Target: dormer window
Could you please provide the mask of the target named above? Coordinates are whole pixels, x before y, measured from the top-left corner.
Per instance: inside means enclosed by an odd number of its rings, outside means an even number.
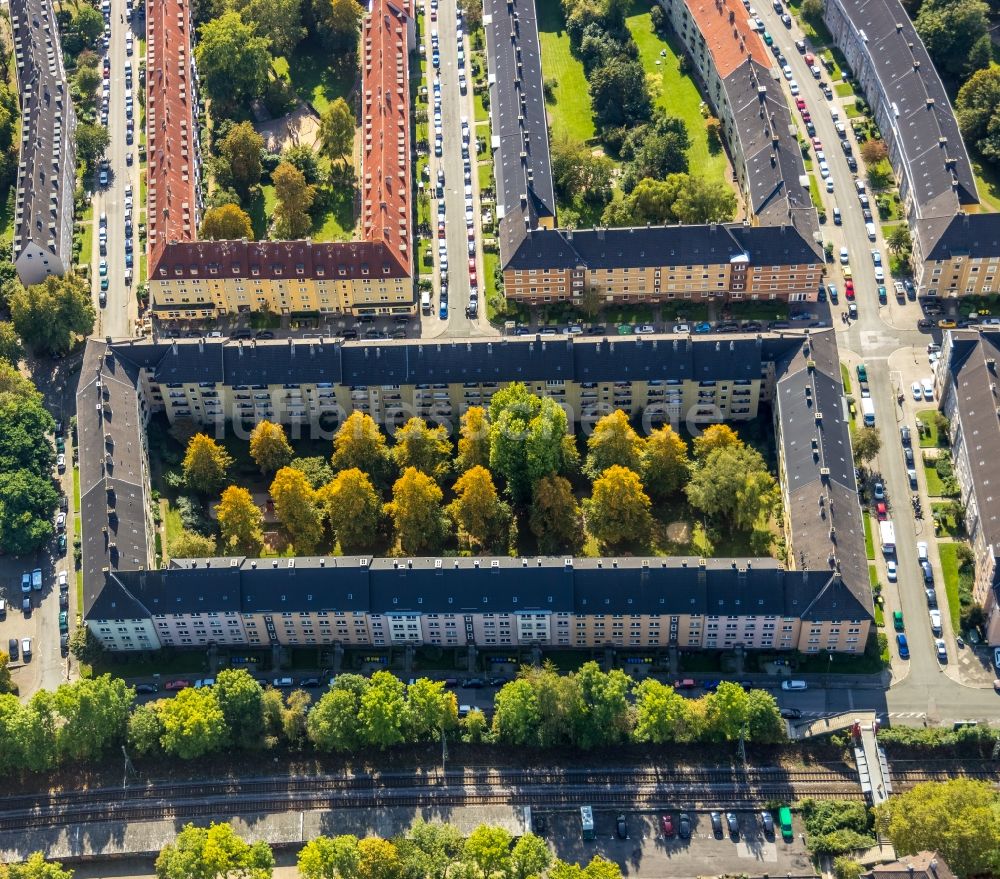
[[[384,265],[383,266],[383,273],[387,275],[390,273],[390,267],[388,264]]]
[[[272,266],[273,275],[277,276],[281,276],[283,272],[283,267],[276,264]]]
[[[300,263],[301,264],[297,264],[296,269],[296,273],[300,276],[304,275],[304,265]]]
[[[259,276],[260,272],[259,267],[255,266],[254,266],[252,267],[251,268],[251,275],[257,277],[255,276]]]

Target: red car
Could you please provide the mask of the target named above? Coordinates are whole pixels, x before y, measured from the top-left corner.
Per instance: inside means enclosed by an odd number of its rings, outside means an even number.
[[[800,111],[806,109],[806,102],[800,98],[796,98],[796,106]]]
[[[174,681],[169,681],[164,685],[164,689],[168,691],[178,691],[190,687],[190,682],[183,680],[172,680]]]
[[[661,826],[664,836],[671,837],[675,834],[675,829],[672,815],[666,814],[661,817]]]
[[[811,142],[815,150],[822,150],[822,143],[820,139],[816,137],[813,137]]]
[[[692,679],[682,679],[674,682],[673,687],[675,690],[682,689],[692,689],[696,687],[696,682]]]
[[[853,300],[855,297],[854,285],[852,280],[849,279],[845,281],[845,294],[848,300]]]
[[[803,121],[807,122],[811,122],[811,113],[807,110],[802,110],[801,114]]]
[[[887,508],[885,502],[879,502],[876,506],[877,521],[886,521],[888,517],[887,514]]]

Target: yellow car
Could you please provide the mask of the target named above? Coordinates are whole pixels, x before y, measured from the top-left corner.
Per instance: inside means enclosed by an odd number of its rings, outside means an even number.
[[[842,274],[845,279],[852,279],[852,271],[850,267],[846,265],[842,267]]]
[[[956,327],[956,321],[949,319],[942,319],[938,321],[938,327],[944,329],[950,329]]]

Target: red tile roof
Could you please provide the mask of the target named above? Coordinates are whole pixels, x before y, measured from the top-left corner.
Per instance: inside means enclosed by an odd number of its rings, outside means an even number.
[[[364,56],[362,122],[362,237],[368,241],[384,241],[409,273],[411,264],[411,183],[409,129],[408,32],[409,8],[408,0],[373,0],[370,13],[365,19],[362,35]]]
[[[771,68],[773,60],[758,33],[749,26],[748,12],[739,0],[688,0],[687,7],[705,40],[707,48],[714,58],[715,66],[720,77],[724,79],[750,57],[766,68]]]
[[[188,0],[147,0],[147,98],[149,279],[249,277],[272,278],[399,278],[412,276],[412,204],[409,117],[408,42],[411,25],[408,0],[374,0],[363,27],[364,65],[362,84],[365,118],[362,159],[362,242],[260,241],[197,241],[197,147],[190,105],[190,41]]]
[[[191,34],[191,17],[188,0],[147,0],[146,32],[147,46],[146,72],[147,188],[147,221],[149,265],[156,266],[167,241],[190,241],[197,237],[200,159],[193,107],[195,102]]]

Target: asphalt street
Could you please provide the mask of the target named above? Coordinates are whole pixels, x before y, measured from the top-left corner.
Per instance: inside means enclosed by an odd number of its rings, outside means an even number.
[[[430,4],[427,0],[423,39],[427,55],[429,137],[431,186],[436,187],[439,167],[444,170],[445,223],[448,263],[448,313],[445,321],[439,317],[440,283],[436,285],[433,297],[433,314],[422,316],[423,336],[461,338],[496,333],[486,319],[480,240],[481,214],[479,200],[474,113],[472,100],[473,84],[468,35],[464,35],[461,44],[457,37],[457,0],[440,0],[436,22],[431,20]],[[462,147],[462,118],[467,120],[470,132],[469,137],[470,185],[472,190],[478,285],[480,307],[476,318],[469,318],[466,313],[470,292],[469,258],[466,218],[466,191]],[[442,157],[434,156],[434,89],[435,73],[441,84]],[[438,199],[432,199],[432,242],[436,267],[440,267],[438,236]],[[441,65],[436,72],[432,63],[432,34],[437,31]],[[463,70],[468,84],[465,96],[461,93],[459,78]],[[465,68],[459,69],[458,56],[460,44],[465,52]]]
[[[889,356],[900,349],[908,357],[923,359],[930,336],[915,327],[921,315],[917,303],[897,304],[888,272],[888,252],[882,237],[872,194],[868,191],[876,221],[877,241],[869,241],[853,175],[842,150],[831,111],[836,109],[845,125],[863,179],[863,162],[843,108],[854,99],[826,98],[793,42],[805,39],[808,51],[813,51],[794,19],[789,31],[771,5],[761,5],[756,11],[781,48],[812,118],[835,184],[833,194],[826,193],[812,150],[815,171],[829,219],[821,228],[824,237],[834,244],[834,263],[828,265],[827,283],[834,283],[841,293],[839,306],[830,306],[843,360],[865,363],[882,443],[882,453],[868,468],[881,474],[889,499],[890,513],[896,532],[898,583],[888,583],[876,533],[876,562],[887,598],[886,619],[895,608],[903,611],[910,654],[909,662],[900,662],[890,625],[889,629],[893,666],[893,683],[885,697],[888,716],[896,722],[937,723],[970,717],[1000,721],[1000,697],[990,688],[964,686],[957,674],[949,674],[949,664],[957,659],[958,648],[948,620],[947,601],[942,580],[915,432],[913,440],[925,519],[915,520],[910,502],[911,494],[899,431],[905,413],[896,396],[910,390],[889,367]],[[928,541],[950,663],[939,662],[934,648],[922,575],[916,559],[916,540]],[[829,690],[826,697],[826,710],[869,708],[882,712],[879,693]],[[849,249],[859,320],[844,325],[840,314],[848,308],[838,253],[843,245]],[[887,276],[888,304],[879,306],[871,249],[879,248]],[[783,704],[806,707],[818,698],[813,694],[781,699]],[[843,222],[839,227],[832,223],[832,207],[839,206]],[[794,109],[795,102],[784,79],[780,80]],[[807,136],[799,114],[794,112],[803,136]],[[830,81],[825,68],[821,79]]]
[[[125,277],[125,195],[127,184],[132,186],[133,211],[134,275],[138,274],[139,261],[138,220],[140,194],[139,179],[139,140],[141,112],[139,68],[140,64],[139,35],[135,36],[132,56],[126,54],[126,33],[130,31],[127,0],[111,0],[110,77],[109,120],[110,145],[106,153],[110,167],[107,187],[96,186],[94,202],[94,227],[92,256],[94,301],[98,314],[95,336],[127,337],[132,335],[137,309],[133,286],[127,287]],[[99,302],[100,277],[98,267],[102,258],[99,249],[99,219],[102,213],[107,215],[108,231],[107,257],[109,285],[106,307],[101,308]],[[132,92],[134,103],[134,144],[126,144],[127,126],[125,105],[126,91],[125,65],[129,61],[132,67]],[[125,158],[130,151],[133,155],[133,164],[129,166]]]

